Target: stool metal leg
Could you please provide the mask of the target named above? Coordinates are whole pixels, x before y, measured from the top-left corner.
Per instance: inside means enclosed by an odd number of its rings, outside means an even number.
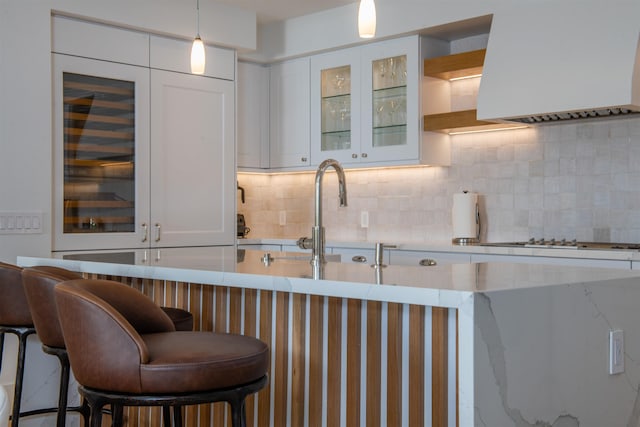
[[[67,356],[60,354],[58,356],[60,362],[61,368],[59,392],[57,420],[57,427],[65,427],[68,397],[68,389],[70,373],[70,368]]]
[[[180,405],[175,405],[173,408],[173,413],[174,427],[182,427],[182,406]]]
[[[4,332],[3,332],[1,333],[0,334],[0,372],[2,369],[2,364],[4,345]]]
[[[36,330],[28,329],[20,333],[17,334],[19,341],[18,356],[16,374],[16,380],[15,385],[13,406],[11,420],[11,427],[18,427],[19,423],[22,392],[24,375],[24,370],[26,354],[27,339],[29,335],[34,334]]]
[[[232,417],[232,427],[246,427],[245,408],[244,401],[244,397],[240,399],[229,400],[229,403],[231,407]]]

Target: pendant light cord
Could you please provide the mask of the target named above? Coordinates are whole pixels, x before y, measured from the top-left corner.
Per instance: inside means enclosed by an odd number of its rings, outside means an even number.
[[[200,38],[199,29],[199,0],[197,0],[197,37]]]

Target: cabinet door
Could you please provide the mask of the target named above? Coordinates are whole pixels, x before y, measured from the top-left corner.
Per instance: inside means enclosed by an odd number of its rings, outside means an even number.
[[[329,157],[344,163],[356,163],[360,161],[360,49],[354,48],[315,56],[311,58],[311,140],[312,164],[317,165]]]
[[[387,41],[364,47],[362,51],[362,140],[360,156],[363,162],[385,162],[403,160],[414,160],[419,158],[419,70],[419,38],[415,36],[395,40]]]
[[[269,68],[258,64],[238,62],[237,89],[237,168],[269,168]]]
[[[236,231],[235,208],[234,204],[236,187],[235,171],[234,116],[234,82],[186,74],[155,70],[151,70],[151,229],[150,236],[152,245],[162,247],[234,244]]]
[[[53,132],[54,136],[54,233],[53,250],[133,248],[148,246],[144,230],[149,221],[148,187],[149,137],[148,133],[149,89],[149,71],[145,68],[64,55],[53,54],[54,109]]]
[[[309,165],[309,58],[302,58],[274,65],[271,69],[270,80],[270,168],[304,167]]]
[[[390,264],[395,265],[426,266],[430,266],[432,261],[436,261],[434,265],[439,265],[459,263],[471,263],[471,255],[467,253],[456,253],[438,252],[418,251],[396,250],[390,250]]]

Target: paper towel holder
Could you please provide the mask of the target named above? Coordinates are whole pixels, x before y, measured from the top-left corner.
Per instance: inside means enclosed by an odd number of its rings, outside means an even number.
[[[462,246],[467,245],[471,245],[478,244],[480,241],[481,225],[481,221],[478,202],[475,206],[475,216],[477,233],[475,237],[457,237],[452,239],[453,244]],[[468,193],[468,190],[464,190],[463,193]]]

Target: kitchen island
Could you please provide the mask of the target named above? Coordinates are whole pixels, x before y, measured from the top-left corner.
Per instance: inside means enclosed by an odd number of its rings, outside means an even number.
[[[389,266],[384,268],[329,262],[315,280],[308,262],[300,253],[274,253],[218,247],[145,251],[120,251],[41,258],[19,257],[19,265],[55,265],[82,272],[87,277],[118,279],[141,290],[158,303],[192,310],[197,329],[236,332],[257,336],[270,344],[272,352],[269,387],[247,402],[248,425],[259,426],[521,426],[636,426],[640,415],[640,358],[640,310],[635,309],[640,297],[640,276],[630,271],[504,263],[449,264],[426,267]],[[224,425],[225,406],[218,404],[188,408],[187,426]],[[622,374],[609,375],[609,334],[610,330],[623,330],[624,346],[617,356],[626,362]],[[154,425],[159,415],[155,410],[130,409],[128,425]]]

